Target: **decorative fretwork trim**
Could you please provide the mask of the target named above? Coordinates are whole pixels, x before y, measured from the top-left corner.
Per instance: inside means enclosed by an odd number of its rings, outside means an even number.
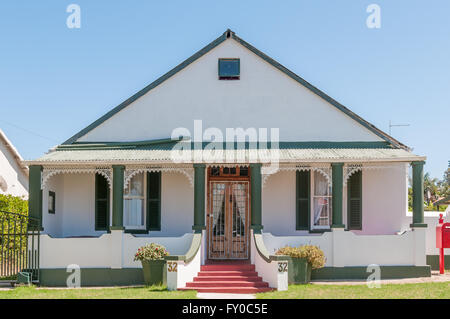
[[[107,181],[110,188],[112,187],[112,172],[111,167],[100,166],[98,167],[87,167],[83,168],[77,167],[44,167],[42,172],[41,189],[45,188],[48,182],[51,177],[60,174],[100,174],[105,177]]]
[[[405,169],[406,164],[404,165],[399,164],[401,163],[393,164],[356,164],[348,163],[350,164],[345,164],[344,169],[345,174],[344,179],[344,186],[348,185],[347,184],[348,179],[355,173],[359,171],[367,170],[386,169]]]
[[[151,172],[179,173],[180,173],[187,177],[192,187],[194,186],[194,170],[192,166],[159,166],[143,165],[138,166],[126,166],[124,174],[124,189],[127,188],[129,183],[133,176],[140,173]]]
[[[274,173],[268,174],[263,174],[262,182],[263,188],[266,183],[268,178],[278,172],[283,171],[316,171],[323,175],[326,179],[328,184],[331,186],[332,181],[332,177],[331,164],[327,163],[314,163],[310,164],[296,164],[298,165],[292,164],[280,164],[279,168]]]

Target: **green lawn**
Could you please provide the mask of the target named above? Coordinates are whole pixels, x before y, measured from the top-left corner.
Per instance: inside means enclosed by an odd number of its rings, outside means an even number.
[[[303,285],[290,285],[288,291],[262,293],[256,295],[258,299],[349,299],[415,299],[450,299],[450,282],[439,282],[434,283],[406,284],[384,284],[379,288],[369,288],[365,285],[317,285],[313,284]]]
[[[153,286],[151,287],[121,288],[121,287],[94,289],[90,288],[56,289],[29,287],[17,287],[13,289],[5,290],[0,291],[0,299],[127,299],[131,298],[136,299],[196,299],[196,291],[167,291],[165,287],[157,286]]]

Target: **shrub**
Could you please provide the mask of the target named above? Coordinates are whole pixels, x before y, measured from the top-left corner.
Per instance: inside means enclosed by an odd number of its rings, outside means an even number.
[[[309,264],[311,265],[312,269],[316,269],[324,267],[326,260],[323,251],[319,247],[312,245],[304,245],[296,247],[286,246],[278,249],[275,255],[286,255],[293,258],[306,258]]]
[[[164,246],[155,243],[151,243],[146,245],[139,248],[134,257],[134,261],[153,260],[163,260],[165,256],[169,256],[169,253]]]
[[[0,194],[0,211],[3,211],[16,213],[24,215],[28,215],[28,201],[16,196]]]

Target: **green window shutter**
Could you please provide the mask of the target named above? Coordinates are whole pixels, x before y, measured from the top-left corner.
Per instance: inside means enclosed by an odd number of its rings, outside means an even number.
[[[148,172],[147,175],[147,229],[154,231],[161,231],[161,172]]]
[[[348,193],[347,202],[348,230],[362,230],[362,173],[363,172],[359,171],[350,176],[347,185],[347,195]]]
[[[100,230],[108,230],[109,226],[110,197],[110,191],[108,183],[105,177],[97,173],[95,176],[95,230],[99,231]]]
[[[309,230],[310,226],[310,170],[306,171],[297,171],[296,174],[296,230]]]

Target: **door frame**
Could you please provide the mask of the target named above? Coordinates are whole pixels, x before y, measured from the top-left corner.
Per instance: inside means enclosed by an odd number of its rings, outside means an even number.
[[[250,237],[251,213],[251,179],[250,168],[251,167],[247,166],[248,172],[247,176],[240,176],[240,166],[236,164],[236,174],[230,175],[223,174],[223,169],[224,167],[220,166],[220,176],[212,176],[211,171],[211,167],[207,167],[207,196],[206,221],[206,260],[246,260],[250,259],[251,253]],[[210,222],[210,217],[212,206],[212,199],[211,188],[213,182],[222,182],[226,183],[235,182],[247,182],[247,192],[246,196],[247,200],[247,215],[245,229],[245,233],[247,245],[247,258],[235,258],[231,257],[219,258],[210,258],[209,253],[210,255],[210,229],[212,226]],[[230,216],[225,216],[226,221]]]

